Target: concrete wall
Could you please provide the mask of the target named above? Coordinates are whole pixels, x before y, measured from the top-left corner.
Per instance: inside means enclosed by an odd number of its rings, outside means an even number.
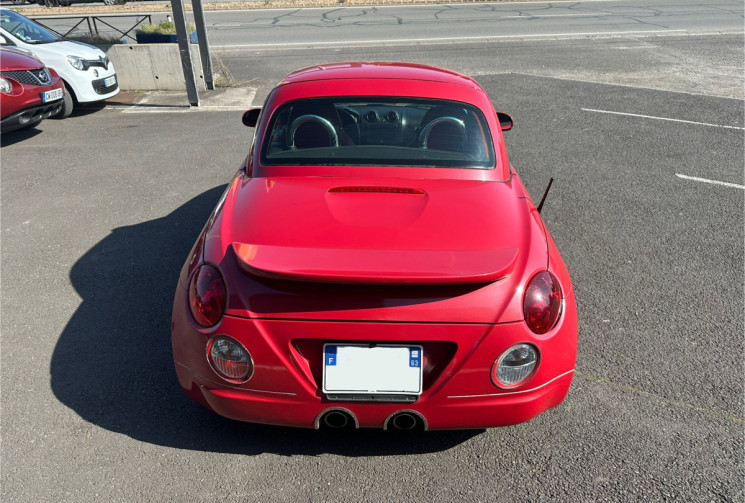
[[[124,44],[111,46],[106,52],[115,67],[120,89],[125,90],[157,90],[186,91],[186,86],[181,61],[178,44]],[[206,89],[203,75],[199,48],[198,44],[190,44],[192,62],[198,89],[202,90]]]

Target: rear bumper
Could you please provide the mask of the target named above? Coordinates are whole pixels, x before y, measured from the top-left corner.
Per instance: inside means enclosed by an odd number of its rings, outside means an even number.
[[[227,388],[213,382],[206,382],[186,367],[176,364],[176,371],[182,385],[189,383],[184,389],[188,396],[222,416],[243,421],[295,427],[318,428],[323,414],[333,410],[342,410],[351,415],[357,427],[368,428],[386,428],[388,419],[400,412],[414,412],[423,419],[425,428],[429,430],[448,429],[470,429],[511,425],[524,422],[561,403],[569,390],[574,370],[570,370],[539,387],[516,392],[494,395],[454,396],[440,396],[420,399],[417,403],[357,403],[330,401],[303,393],[293,394],[244,389]]]
[[[0,122],[0,131],[5,132],[10,131],[28,126],[55,115],[62,109],[62,100],[59,101],[25,109],[12,114],[4,118]]]
[[[175,369],[180,385],[189,397],[223,416],[241,421],[317,429],[321,415],[328,411],[341,409],[353,416],[357,426],[367,428],[385,428],[387,419],[397,412],[412,411],[423,419],[426,429],[458,429],[503,426],[524,422],[561,403],[568,392],[574,371],[577,339],[576,309],[571,298],[558,325],[548,334],[536,336],[521,322],[497,324],[469,324],[321,321],[241,318],[226,316],[215,329],[206,330],[196,327],[189,314],[183,289],[179,288],[174,303],[172,338]],[[329,400],[322,391],[323,346],[325,342],[355,343],[417,344],[423,347],[423,391],[415,402],[374,402]],[[218,334],[227,335],[240,342],[250,352],[254,367],[252,377],[243,384],[232,384],[221,379],[209,365],[206,350],[209,339]],[[508,390],[498,388],[492,383],[491,373],[495,360],[512,345],[525,342],[532,344],[540,353],[540,364],[532,379],[519,388]]]

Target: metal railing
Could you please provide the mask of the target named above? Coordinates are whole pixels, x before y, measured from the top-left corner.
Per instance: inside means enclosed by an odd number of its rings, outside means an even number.
[[[152,24],[151,14],[113,14],[111,15],[95,16],[91,15],[79,16],[66,16],[60,17],[46,16],[32,17],[34,21],[60,36],[65,38],[75,31],[81,31],[80,26],[86,23],[89,36],[100,35],[99,28],[99,24],[106,26],[112,31],[118,33],[123,38],[127,37],[136,41],[136,38],[130,34],[140,25],[146,21],[148,24]],[[42,21],[65,20],[77,21],[69,30],[63,33],[51,27]],[[105,20],[112,21],[112,18],[134,18],[134,24],[127,29],[120,28],[111,24]]]

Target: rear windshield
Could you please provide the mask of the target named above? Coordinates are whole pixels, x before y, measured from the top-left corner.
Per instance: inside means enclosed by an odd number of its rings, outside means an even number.
[[[331,98],[300,100],[289,102],[278,108],[270,119],[262,148],[261,157],[263,165],[311,165],[447,167],[486,169],[494,168],[494,151],[488,127],[482,113],[475,107],[460,102],[404,98]]]

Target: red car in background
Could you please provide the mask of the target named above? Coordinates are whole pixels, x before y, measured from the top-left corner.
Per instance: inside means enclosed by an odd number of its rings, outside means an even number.
[[[64,85],[58,74],[52,69],[45,67],[42,62],[28,53],[5,47],[0,49],[0,128],[2,132],[36,126],[44,119],[55,115],[61,110],[64,93]]]
[[[248,157],[227,188],[193,248],[181,272],[173,306],[172,343],[177,378],[187,395],[220,415],[244,421],[313,428],[380,428],[393,430],[479,428],[522,423],[563,401],[573,377],[577,343],[577,319],[574,293],[567,270],[537,210],[507,156],[502,131],[512,128],[512,118],[496,111],[484,90],[470,77],[443,69],[403,63],[336,63],[292,72],[269,95],[262,109],[248,110],[242,122],[256,128]]]

